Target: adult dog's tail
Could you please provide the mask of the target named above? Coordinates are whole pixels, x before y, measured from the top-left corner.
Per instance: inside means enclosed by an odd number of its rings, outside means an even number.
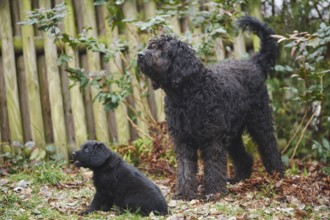
[[[260,66],[266,78],[270,70],[275,66],[275,62],[278,54],[278,47],[277,43],[275,39],[270,36],[274,34],[274,31],[270,28],[264,23],[253,17],[245,16],[238,19],[237,22],[238,26],[244,31],[246,30],[257,34],[261,41],[261,47],[259,52],[252,57],[252,61],[256,63],[256,64]]]

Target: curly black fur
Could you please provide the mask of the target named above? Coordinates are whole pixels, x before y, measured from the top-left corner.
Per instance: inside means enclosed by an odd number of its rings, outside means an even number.
[[[236,182],[247,178],[251,175],[252,163],[252,158],[245,150],[242,139],[243,130],[247,130],[257,145],[263,162],[268,173],[276,171],[283,175],[283,167],[274,134],[272,115],[268,93],[264,82],[270,69],[274,66],[278,50],[276,41],[271,38],[272,30],[263,23],[254,18],[244,17],[238,20],[238,25],[242,28],[256,32],[261,40],[261,50],[249,60],[225,60],[218,64],[206,67],[202,63],[195,55],[194,50],[184,43],[171,36],[164,35],[150,40],[146,49],[138,54],[138,63],[143,73],[151,79],[155,89],[161,88],[166,92],[165,103],[165,112],[170,134],[174,141],[177,163],[177,197],[185,199],[193,199],[196,195],[197,182],[196,175],[198,169],[197,164],[198,156],[196,151],[200,148],[204,164],[204,186],[206,195],[217,192],[226,193],[226,153],[228,152],[236,168],[236,176],[229,181]]]
[[[96,193],[92,202],[88,209],[80,214],[83,215],[97,210],[109,211],[114,204],[120,208],[129,210],[135,212],[137,211],[144,215],[146,215],[153,211],[154,213],[164,215],[168,213],[168,208],[165,200],[159,188],[134,167],[128,164],[118,155],[110,150],[102,143],[94,141],[88,141],[82,145],[80,150],[74,152],[72,156],[76,166],[81,167],[90,168],[93,172],[93,177],[94,185],[96,189]]]

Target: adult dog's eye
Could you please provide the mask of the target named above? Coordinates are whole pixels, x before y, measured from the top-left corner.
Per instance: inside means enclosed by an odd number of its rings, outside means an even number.
[[[149,49],[161,49],[161,45],[159,44],[153,43],[149,45]]]

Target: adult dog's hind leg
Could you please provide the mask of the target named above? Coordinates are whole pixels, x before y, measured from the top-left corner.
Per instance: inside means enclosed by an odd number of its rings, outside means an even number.
[[[281,155],[278,149],[276,141],[274,134],[273,122],[271,106],[270,108],[269,104],[268,95],[264,95],[263,98],[262,103],[258,103],[253,109],[250,113],[248,118],[247,129],[258,146],[258,149],[262,159],[264,165],[268,173],[277,172],[281,175],[283,175],[283,164],[281,160]]]
[[[234,164],[236,173],[234,177],[227,180],[231,183],[235,183],[250,177],[252,170],[252,165],[253,163],[252,158],[246,151],[243,142],[241,134],[239,134],[236,138],[231,141],[231,143],[228,148],[228,152]]]
[[[198,184],[197,181],[197,176],[196,178],[198,168],[197,163],[198,157],[197,152],[197,148],[194,148],[186,144],[182,143],[175,143],[175,150],[177,162],[177,167],[176,190],[177,192],[175,197],[178,199],[190,200],[196,197],[196,192]]]
[[[202,158],[204,162],[204,182],[205,194],[219,193],[218,192],[226,194],[228,192],[227,189],[226,169],[227,159],[227,153],[223,144],[216,141],[202,149]]]

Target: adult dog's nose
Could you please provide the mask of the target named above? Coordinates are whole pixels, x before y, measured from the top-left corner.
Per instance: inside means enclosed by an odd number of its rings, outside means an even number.
[[[141,57],[145,56],[145,52],[144,51],[140,51],[138,54],[138,58],[143,58]]]

